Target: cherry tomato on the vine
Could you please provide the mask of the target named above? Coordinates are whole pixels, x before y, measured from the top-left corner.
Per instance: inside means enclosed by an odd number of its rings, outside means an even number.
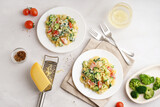
[[[30,20],[29,20],[25,22],[25,27],[28,29],[34,28],[34,23]]]
[[[23,14],[26,16],[29,15],[30,11],[27,7],[26,9],[23,10]]]
[[[124,104],[121,102],[117,102],[116,105],[116,107],[124,107]]]
[[[38,14],[38,12],[36,8],[31,8],[30,10],[30,14],[33,16],[37,16]]]

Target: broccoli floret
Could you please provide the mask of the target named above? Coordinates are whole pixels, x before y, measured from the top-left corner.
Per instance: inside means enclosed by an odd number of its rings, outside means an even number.
[[[50,22],[55,21],[56,17],[55,15],[51,15],[50,14],[49,19]]]
[[[132,81],[129,82],[129,87],[133,90],[135,91],[137,89],[135,88],[142,85],[139,79],[135,78],[134,78],[130,80]]]
[[[133,91],[130,93],[132,98],[137,99],[139,96],[138,92],[134,91]]]
[[[95,76],[95,77],[97,80],[101,80],[101,74],[100,73],[96,73]]]
[[[103,82],[106,82],[108,79],[106,75],[103,75],[102,78],[103,78]]]
[[[95,78],[93,74],[89,74],[88,78],[93,82],[95,81]]]
[[[98,67],[94,67],[93,70],[99,70],[99,68]]]
[[[62,47],[63,45],[63,44],[60,40],[59,42],[59,46]]]
[[[103,84],[102,87],[102,89],[108,89],[107,85],[105,84]]]
[[[154,77],[152,77],[148,75],[144,74],[140,74],[139,76],[142,83],[146,85],[148,85],[154,82]]]
[[[114,65],[111,65],[111,68],[114,68]]]
[[[54,41],[56,41],[60,38],[57,36],[56,36],[52,37],[53,42]]]
[[[69,38],[70,41],[74,41],[75,40],[74,35],[75,34],[70,33]]]
[[[73,18],[70,18],[69,20],[73,25],[75,22]]]
[[[140,94],[142,94],[146,92],[147,88],[146,86],[138,86],[140,87],[136,87],[136,91]]]
[[[154,90],[152,89],[153,88],[147,87],[147,89],[144,95],[144,96],[145,99],[149,99],[153,97],[154,95]]]
[[[156,80],[154,84],[153,85],[153,90],[156,90],[160,88],[160,78],[156,77]]]
[[[82,65],[83,67],[87,67],[88,66],[88,62],[87,61],[83,61]]]
[[[46,25],[50,26],[51,24],[51,22],[50,21],[46,21]]]
[[[61,25],[57,23],[54,25],[54,29],[57,30],[58,30],[58,29],[60,26]]]
[[[93,91],[99,91],[99,90],[98,86],[94,86],[96,87],[93,87]]]

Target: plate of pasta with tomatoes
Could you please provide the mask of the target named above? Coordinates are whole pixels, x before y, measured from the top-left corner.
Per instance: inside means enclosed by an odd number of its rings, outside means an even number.
[[[84,39],[85,35],[85,22],[83,18],[80,13],[73,9],[68,7],[56,7],[54,8],[53,8],[44,13],[39,20],[37,27],[37,35],[39,40],[44,47],[53,52],[60,53],[66,53],[72,51],[77,48],[81,45]]]
[[[123,70],[121,64],[117,58],[111,53],[105,50],[99,49],[94,49],[85,52],[78,57],[73,66],[72,73],[73,82],[79,91],[86,96],[90,98],[97,99],[103,99],[107,98],[111,96],[118,91],[123,81]]]

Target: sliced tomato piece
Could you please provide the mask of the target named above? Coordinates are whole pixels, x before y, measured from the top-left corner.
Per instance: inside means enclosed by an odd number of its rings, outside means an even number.
[[[110,76],[111,74],[111,78],[112,76],[115,80],[115,73],[113,72],[111,72]]]
[[[69,22],[69,27],[72,28],[73,26],[71,22]]]
[[[60,33],[56,30],[54,30],[53,33],[54,36],[58,35]]]
[[[63,44],[68,44],[68,42],[66,38],[60,38]]]
[[[53,29],[49,29],[47,33],[50,33],[52,30]]]
[[[96,84],[90,80],[88,80],[88,84],[91,86],[94,86]]]
[[[108,66],[107,68],[111,73],[113,71],[112,67]]]
[[[59,23],[59,18],[57,18],[56,23]]]
[[[102,88],[102,82],[100,81],[98,81],[98,88]]]
[[[92,69],[96,66],[95,62],[94,62],[90,65],[90,69]]]

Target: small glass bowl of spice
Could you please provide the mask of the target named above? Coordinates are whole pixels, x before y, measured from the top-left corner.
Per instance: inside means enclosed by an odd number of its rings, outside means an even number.
[[[18,64],[21,63],[25,62],[27,57],[27,53],[25,49],[21,48],[17,48],[14,50],[13,51],[11,55],[11,58],[13,62]]]

